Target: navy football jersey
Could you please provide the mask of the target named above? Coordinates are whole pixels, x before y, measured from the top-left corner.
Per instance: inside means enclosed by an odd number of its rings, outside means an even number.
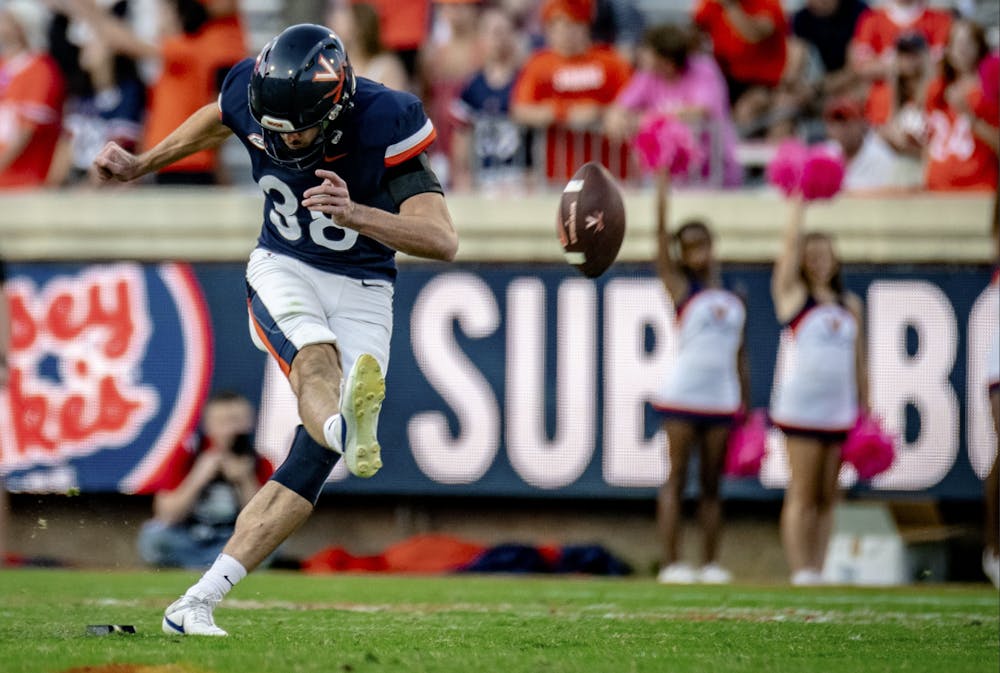
[[[242,61],[233,67],[224,81],[219,99],[221,119],[237,136],[250,154],[254,179],[260,185],[265,197],[262,229],[258,242],[260,247],[293,257],[318,268],[356,278],[380,278],[394,280],[396,273],[394,250],[353,230],[338,226],[327,215],[302,208],[303,192],[322,182],[313,172],[318,168],[335,172],[346,182],[352,201],[396,214],[400,207],[385,181],[387,171],[419,155],[434,141],[436,133],[419,99],[411,94],[392,90],[364,78],[357,78],[353,109],[340,126],[342,134],[338,142],[327,146],[326,154],[319,164],[307,170],[297,170],[277,164],[266,154],[260,125],[251,116],[248,100],[248,87],[254,64],[253,58]]]

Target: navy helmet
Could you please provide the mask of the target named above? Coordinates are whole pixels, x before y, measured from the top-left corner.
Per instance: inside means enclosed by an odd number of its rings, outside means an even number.
[[[270,41],[257,57],[249,86],[249,105],[252,116],[262,126],[265,148],[271,158],[282,165],[304,170],[318,163],[327,145],[337,143],[341,135],[339,124],[352,107],[356,80],[342,41],[331,29],[316,24],[299,24],[286,29]],[[280,137],[282,133],[299,132],[317,126],[321,127],[316,141],[308,147],[295,149],[288,147]]]

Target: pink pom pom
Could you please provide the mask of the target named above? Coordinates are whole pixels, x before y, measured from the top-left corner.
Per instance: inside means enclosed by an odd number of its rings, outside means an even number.
[[[895,456],[895,438],[883,429],[878,419],[863,413],[847,436],[842,449],[842,460],[853,465],[857,471],[859,479],[868,480],[887,470],[893,463]]]
[[[657,171],[666,166],[665,152],[659,137],[660,129],[666,121],[661,117],[647,117],[632,142],[633,147],[638,155],[640,166],[643,171],[648,173]]]
[[[817,146],[809,149],[802,171],[800,187],[803,198],[809,201],[831,198],[840,191],[845,173],[845,165],[842,155],[834,149],[824,146]]]
[[[637,153],[642,170],[648,173],[657,172],[666,169],[673,175],[686,175],[692,167],[701,162],[701,153],[688,126],[673,117],[660,115],[652,115],[645,118],[632,143],[634,149]]]
[[[779,188],[787,197],[799,192],[802,175],[808,152],[807,146],[800,141],[792,139],[783,141],[777,148],[774,156],[767,167],[766,176],[769,183]]]
[[[725,462],[725,473],[730,476],[739,477],[752,477],[758,475],[766,452],[767,424],[766,415],[763,409],[757,409],[752,412],[745,422],[733,429],[729,437]]]

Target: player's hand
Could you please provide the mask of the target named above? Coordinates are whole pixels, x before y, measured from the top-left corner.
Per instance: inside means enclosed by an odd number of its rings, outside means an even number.
[[[137,157],[114,142],[108,142],[93,160],[93,172],[98,182],[103,183],[110,181],[128,182],[143,174]]]
[[[304,198],[302,202],[303,207],[315,212],[320,212],[329,216],[338,224],[350,227],[356,205],[351,199],[346,182],[334,172],[321,169],[315,171],[316,176],[324,180],[320,185],[307,189],[303,194]]]

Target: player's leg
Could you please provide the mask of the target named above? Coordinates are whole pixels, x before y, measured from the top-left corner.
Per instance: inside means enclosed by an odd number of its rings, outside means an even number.
[[[700,486],[699,519],[703,537],[702,542],[703,567],[701,573],[701,581],[709,583],[728,583],[731,579],[731,574],[717,563],[718,545],[722,523],[722,506],[719,492],[722,472],[724,466],[730,427],[724,424],[716,424],[708,427],[705,432],[700,457]]]
[[[387,370],[392,327],[392,310],[393,288],[389,281],[345,279],[336,307],[327,306],[331,331],[337,334],[341,360],[346,376],[342,389],[342,398],[340,404],[340,435],[336,438],[342,442],[344,459],[351,473],[363,477],[372,477],[381,466],[381,449],[377,436],[379,416],[385,395],[384,375]],[[327,421],[325,428],[327,437],[332,439],[331,422]]]
[[[163,631],[190,635],[227,635],[214,624],[212,611],[233,586],[255,568],[307,519],[329,474],[338,459],[337,455],[300,426],[284,463],[241,511],[233,534],[220,555],[200,580],[165,611]],[[317,367],[324,353],[336,355],[336,335],[329,329],[326,313],[313,285],[297,261],[257,249],[251,256],[247,272],[249,320],[254,344],[271,354],[285,373],[296,378],[301,388],[303,366]],[[334,357],[326,360],[326,373],[333,381],[322,390],[331,397],[329,408],[336,410],[339,399],[339,360]]]
[[[842,462],[841,457],[842,442],[825,444],[821,461],[822,470],[816,502],[815,524],[811,531],[809,568],[821,575],[833,527],[834,511],[839,495],[838,479]]]
[[[696,578],[693,570],[688,564],[681,562],[679,551],[681,537],[681,510],[691,448],[696,437],[695,426],[686,420],[669,419],[664,422],[664,428],[668,439],[669,467],[667,478],[658,491],[657,506],[657,519],[662,548],[662,568],[658,576],[659,582],[670,583],[692,583]]]
[[[822,443],[814,438],[786,433],[786,443],[790,472],[789,482],[785,493],[780,520],[781,534],[787,561],[794,583],[813,583],[819,579],[809,567],[811,530],[815,523],[815,503],[819,493],[823,450]]]

